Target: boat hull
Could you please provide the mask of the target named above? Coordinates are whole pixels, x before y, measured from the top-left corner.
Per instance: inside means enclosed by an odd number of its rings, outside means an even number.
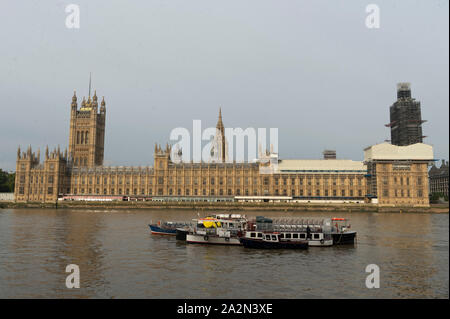
[[[323,247],[332,246],[333,244],[333,240],[329,239],[331,240],[325,240],[322,242],[318,240],[309,240],[308,242],[309,246],[318,247]]]
[[[356,233],[357,235],[356,231],[349,231],[351,232],[338,233],[334,233],[332,234],[333,240],[333,244],[336,245],[354,244],[355,243]]]
[[[176,234],[176,229],[170,229],[162,228],[156,225],[152,225],[154,224],[150,225],[149,225],[152,234],[163,235],[168,235],[175,236]]]
[[[186,242],[189,243],[206,244],[227,245],[241,245],[239,238],[235,237],[223,237],[207,235],[191,234],[187,234],[186,237]]]
[[[177,240],[186,241],[187,237],[187,235],[189,232],[188,230],[184,230],[184,229],[177,228],[176,231],[176,238]]]
[[[240,239],[240,240],[243,246],[247,248],[266,249],[308,249],[309,245],[307,241],[301,241],[271,242],[257,239],[241,238]]]

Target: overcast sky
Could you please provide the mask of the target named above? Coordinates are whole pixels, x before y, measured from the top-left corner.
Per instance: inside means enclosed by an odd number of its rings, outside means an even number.
[[[338,158],[363,160],[363,148],[390,138],[390,130],[383,125],[389,122],[389,107],[396,99],[396,84],[403,81],[411,82],[413,97],[421,101],[425,142],[434,146],[435,159],[449,158],[449,4],[448,0],[420,1],[405,0],[389,1],[212,0],[82,1],[25,1],[5,0],[0,2],[0,168],[14,170],[17,146],[45,149],[45,145],[67,147],[71,98],[75,89],[79,98],[88,94],[89,72],[92,72],[92,85],[98,96],[105,96],[107,109],[105,165],[153,165],[154,142],[166,144],[172,128],[185,127],[192,131],[192,120],[199,119],[204,127],[215,126],[220,105],[225,127],[279,128],[279,152],[281,158],[321,158],[324,148],[336,149]],[[65,6],[72,3],[80,6],[80,29],[67,29]],[[380,29],[366,28],[366,5],[376,3],[380,9]]]

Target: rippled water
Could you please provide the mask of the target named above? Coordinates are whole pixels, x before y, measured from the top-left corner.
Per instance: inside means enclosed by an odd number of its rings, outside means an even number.
[[[351,218],[352,229],[358,230],[357,245],[348,247],[338,246],[325,248],[313,247],[306,251],[270,251],[246,249],[242,247],[191,245],[176,241],[173,237],[151,235],[147,224],[158,219],[185,220],[198,216],[194,211],[95,210],[3,209],[0,213],[0,298],[269,298],[449,298],[449,223],[448,214],[340,213],[335,216]],[[68,264],[77,264],[80,268],[81,286],[78,290],[65,287],[66,275],[65,269]],[[380,268],[380,289],[368,289],[365,285],[366,275],[365,269],[368,264],[377,264]],[[284,216],[331,216],[326,213],[295,213],[247,213],[247,215]]]

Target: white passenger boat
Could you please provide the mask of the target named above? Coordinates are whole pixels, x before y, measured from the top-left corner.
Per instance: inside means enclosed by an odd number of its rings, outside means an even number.
[[[239,237],[243,235],[247,224],[247,219],[243,216],[236,214],[217,214],[209,217],[197,219],[197,223],[191,227],[186,235],[186,243],[212,244],[233,245],[241,245]]]
[[[331,219],[316,220],[312,219],[293,219],[283,218],[274,220],[258,216],[255,222],[248,222],[248,230],[246,232],[244,237],[251,239],[254,238],[264,238],[263,232],[275,232],[279,234],[279,240],[297,242],[308,241],[309,246],[317,247],[332,246],[333,242]]]

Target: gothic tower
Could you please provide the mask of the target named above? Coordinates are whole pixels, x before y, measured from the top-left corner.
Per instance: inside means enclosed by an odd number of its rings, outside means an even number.
[[[69,147],[69,156],[74,166],[85,167],[99,166],[103,165],[104,151],[105,124],[106,110],[106,104],[104,98],[102,99],[100,109],[98,109],[98,104],[96,91],[91,100],[90,91],[87,102],[84,96],[81,104],[81,108],[78,110],[76,91],[72,98],[70,122]]]
[[[225,137],[225,129],[222,120],[221,107],[219,110],[219,118],[216,127],[216,134],[212,145],[211,156],[213,157],[213,161],[216,162],[226,162],[228,159],[228,146]]]

